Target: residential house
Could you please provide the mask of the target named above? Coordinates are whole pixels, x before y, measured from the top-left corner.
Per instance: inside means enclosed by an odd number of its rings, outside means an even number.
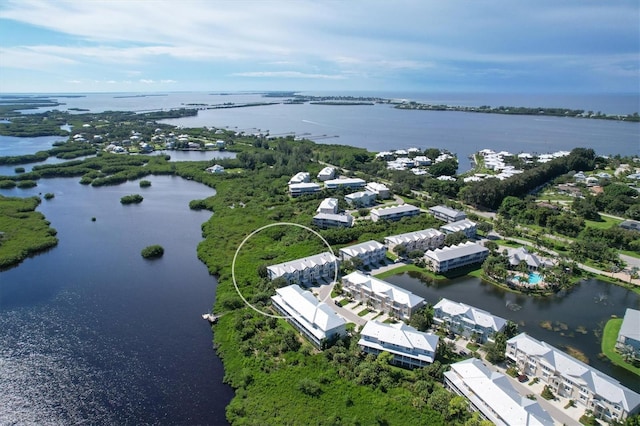
[[[462,232],[467,238],[472,239],[476,237],[477,228],[477,224],[473,221],[466,219],[465,219],[449,223],[440,227],[440,230],[446,234],[458,232]]]
[[[360,332],[360,337],[358,344],[365,353],[379,354],[384,351],[393,355],[393,359],[392,363],[398,366],[407,368],[422,367],[432,363],[435,358],[435,354],[439,339],[437,335],[421,332],[403,322],[399,322],[395,324],[386,324],[374,321],[368,321]]]
[[[630,415],[640,412],[640,394],[627,388],[611,377],[544,342],[538,341],[525,333],[521,333],[507,341],[506,358],[515,363],[516,367],[524,374],[537,377],[549,386],[552,393],[560,397],[571,399],[584,408],[592,411],[593,415],[608,422],[617,421],[623,422]]]
[[[313,218],[313,224],[322,229],[341,227],[349,227],[353,226],[353,222],[354,220],[353,216],[347,213],[338,214],[328,213],[317,213]]]
[[[356,208],[365,207],[371,206],[375,204],[377,196],[374,192],[367,190],[348,194],[344,197],[346,202],[351,206]]]
[[[299,172],[291,178],[288,183],[289,185],[296,184],[305,183],[309,183],[310,181],[310,174],[307,172]]]
[[[349,260],[356,257],[360,259],[364,265],[369,266],[379,264],[385,262],[387,249],[384,245],[376,241],[373,240],[342,248],[339,251],[339,256],[341,261]]]
[[[382,199],[386,199],[390,197],[390,191],[384,184],[375,182],[368,182],[365,187],[367,190],[372,192],[376,194],[378,198]]]
[[[640,221],[632,220],[625,220],[619,224],[619,228],[620,227],[627,230],[637,231],[640,232]]]
[[[443,297],[434,307],[434,322],[447,328],[449,332],[469,338],[473,338],[481,342],[492,341],[495,333],[503,330],[507,322],[506,319],[493,315],[488,312],[463,303],[452,301]]]
[[[289,185],[289,192],[292,197],[295,197],[309,194],[313,194],[321,191],[321,187],[316,183],[295,183]]]
[[[425,300],[409,291],[400,288],[384,281],[357,271],[347,275],[342,278],[342,287],[344,292],[354,299],[396,318],[403,320],[408,320],[415,311],[424,306]]]
[[[214,174],[219,174],[224,173],[224,167],[220,165],[216,164],[216,165],[210,167],[205,170],[208,172]]]
[[[302,290],[298,285],[294,284],[288,286],[276,289],[276,295],[271,297],[275,310],[286,318],[285,319],[297,329],[318,348],[322,347],[324,342],[330,341],[346,334],[346,321],[341,317],[329,306],[323,302],[320,302],[311,292]]]
[[[450,365],[450,370],[444,373],[444,386],[457,394],[466,398],[469,402],[471,409],[480,413],[483,418],[498,426],[554,426],[554,420],[536,401],[522,396],[511,384],[505,375],[491,370],[480,360],[475,358],[471,358]]]
[[[324,252],[319,254],[270,266],[267,267],[268,276],[270,280],[282,277],[290,284],[302,284],[307,286],[323,280],[328,281],[334,280],[336,273],[338,264],[338,260],[334,255],[329,252]]]
[[[403,246],[406,250],[407,254],[412,251],[419,250],[423,252],[430,249],[434,249],[442,247],[444,244],[445,235],[438,230],[430,228],[422,230],[385,237],[384,241],[388,249],[392,251],[397,246]]]
[[[322,181],[322,182],[333,179],[335,175],[335,169],[332,167],[325,167],[319,172],[317,176],[318,180]]]
[[[483,262],[488,256],[490,250],[476,243],[470,242],[466,242],[460,244],[428,251],[425,254],[425,260],[432,270],[439,273],[446,272],[453,269],[469,265]]]
[[[623,322],[619,331],[616,343],[616,348],[622,353],[627,350],[631,350],[634,358],[640,359],[640,310],[638,310],[627,308],[624,315]]]
[[[376,222],[380,220],[388,220],[392,221],[399,220],[404,217],[409,217],[419,215],[421,211],[419,208],[409,204],[402,204],[404,205],[385,207],[379,208],[371,210],[370,214],[372,221]]]
[[[338,199],[334,198],[325,198],[320,204],[316,211],[317,213],[336,214],[338,213]]]
[[[449,223],[454,222],[460,221],[467,218],[464,212],[444,206],[445,205],[439,205],[429,208],[428,210],[434,217],[438,219]]]

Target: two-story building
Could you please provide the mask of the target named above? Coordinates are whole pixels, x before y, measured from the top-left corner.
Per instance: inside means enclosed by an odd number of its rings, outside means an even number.
[[[421,332],[403,322],[399,322],[395,324],[386,324],[374,321],[368,321],[360,332],[360,339],[358,343],[362,350],[367,353],[378,354],[384,351],[393,355],[393,364],[402,367],[412,368],[417,367],[421,367],[433,363],[439,339],[437,335]]]
[[[302,290],[298,285],[294,284],[288,286],[276,289],[276,295],[271,297],[273,305],[276,311],[285,317],[285,319],[297,329],[310,341],[318,348],[321,348],[324,342],[333,340],[346,334],[346,321],[336,313],[331,307],[315,298],[311,292]]]
[[[630,415],[637,414],[640,410],[640,395],[624,386],[611,377],[544,342],[538,341],[524,332],[507,341],[506,352],[506,358],[514,363],[519,370],[525,374],[537,377],[550,387],[551,392],[561,397],[571,399],[584,408],[592,411],[594,416],[609,422],[616,420],[622,422]]]
[[[335,169],[332,167],[324,167],[318,174],[317,176],[318,180],[323,181],[323,182],[329,180],[333,179],[335,176]]]
[[[372,221],[376,222],[382,220],[396,221],[401,219],[404,217],[410,217],[419,215],[421,211],[419,208],[409,204],[403,204],[403,205],[384,207],[371,210],[370,215]]]
[[[620,353],[624,353],[629,350],[631,356],[637,359],[640,359],[640,310],[627,308],[624,315],[623,322],[619,331],[616,343],[616,348]]]
[[[373,192],[381,199],[386,199],[390,197],[390,191],[387,186],[381,183],[375,182],[370,182],[365,185],[366,190]]]
[[[366,183],[363,179],[357,178],[339,178],[337,179],[332,179],[324,181],[325,188],[330,190],[334,189],[345,188],[356,189],[360,189],[365,187]]]
[[[454,222],[466,219],[466,215],[464,212],[454,209],[448,207],[443,205],[439,205],[429,208],[428,210],[434,217],[440,220],[444,221],[448,223]]]
[[[297,183],[289,184],[289,192],[292,197],[302,196],[303,195],[314,194],[321,191],[321,187],[316,183],[310,182],[308,183]]]
[[[367,207],[372,206],[375,204],[377,197],[376,193],[366,190],[364,191],[360,191],[353,193],[347,194],[344,198],[348,205],[355,208]]]
[[[444,326],[449,332],[469,338],[472,337],[481,342],[492,341],[495,333],[503,330],[508,321],[503,318],[493,315],[488,312],[463,303],[452,301],[443,297],[433,308],[434,312],[433,320],[437,324]]]
[[[294,184],[305,183],[309,183],[310,181],[310,174],[307,172],[299,172],[291,178],[288,183],[289,185]]]
[[[467,241],[467,242],[447,247],[427,251],[424,257],[427,264],[430,269],[439,273],[446,272],[453,269],[478,263],[482,263],[488,256],[489,250],[481,245]]]
[[[354,258],[359,258],[365,266],[369,266],[383,263],[386,259],[386,254],[387,250],[386,246],[374,240],[364,242],[339,249],[339,256],[341,261],[350,260]]]
[[[347,275],[342,278],[342,287],[344,292],[349,296],[356,300],[396,318],[403,320],[408,320],[414,312],[425,305],[425,300],[409,291],[374,277],[356,271]]]
[[[336,214],[338,213],[338,199],[334,198],[325,198],[320,204],[316,211],[317,213]]]
[[[322,229],[334,228],[341,227],[349,227],[353,226],[353,221],[354,219],[352,215],[347,213],[338,214],[330,213],[317,213],[313,218],[313,224]]]
[[[324,252],[319,254],[278,264],[267,267],[268,278],[271,280],[282,277],[290,284],[299,284],[307,286],[311,285],[315,282],[326,281],[331,281],[334,279],[338,265],[338,258],[329,252]]]

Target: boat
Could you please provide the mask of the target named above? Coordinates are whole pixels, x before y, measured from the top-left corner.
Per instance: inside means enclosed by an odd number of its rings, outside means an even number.
[[[208,313],[202,315],[202,318],[208,321],[209,323],[214,324],[217,322],[218,318],[218,317],[212,314]]]

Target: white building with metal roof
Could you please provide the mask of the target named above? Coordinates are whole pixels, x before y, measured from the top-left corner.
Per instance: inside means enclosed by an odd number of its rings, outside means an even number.
[[[369,353],[378,354],[384,351],[393,354],[393,364],[403,367],[421,367],[433,363],[439,339],[437,335],[421,332],[403,322],[399,322],[395,324],[386,324],[374,321],[368,321],[360,332],[361,337],[358,344],[364,352]]]
[[[430,207],[428,210],[434,217],[438,219],[449,223],[459,221],[467,218],[464,212],[454,209],[448,207],[443,205],[437,205],[439,206]]]
[[[617,337],[616,348],[621,349],[631,348],[634,354],[634,357],[640,359],[640,310],[628,308],[627,307],[622,324]]]
[[[344,292],[354,299],[374,308],[402,320],[409,319],[413,313],[425,304],[425,300],[409,291],[374,277],[356,271],[347,275],[342,278],[342,287]]]
[[[324,183],[326,189],[351,188],[357,189],[360,188],[364,188],[366,184],[365,180],[358,178],[341,178],[337,179],[326,180]]]
[[[318,174],[317,176],[318,180],[322,181],[326,181],[334,178],[335,174],[335,168],[331,167],[324,167]]]
[[[334,198],[325,198],[320,204],[316,211],[318,213],[337,214],[338,212],[338,199]]]
[[[467,337],[474,335],[482,342],[492,339],[493,334],[502,330],[506,324],[507,320],[475,307],[443,298],[433,307],[434,313],[433,319],[435,323],[445,326],[450,332]]]
[[[289,184],[289,192],[292,197],[302,196],[308,194],[313,194],[321,191],[321,187],[316,183],[310,182],[308,183],[297,183]]]
[[[278,264],[267,267],[268,278],[271,280],[282,277],[290,284],[297,284],[310,285],[323,280],[328,281],[333,281],[338,263],[338,258],[329,252],[324,252],[319,254]]]
[[[395,246],[404,246],[408,252],[416,250],[426,251],[426,250],[439,248],[443,246],[445,237],[444,233],[432,228],[422,230],[385,237],[384,241],[389,250],[393,250]]]
[[[302,290],[298,285],[294,284],[289,286],[277,289],[275,295],[271,297],[274,307],[281,315],[285,316],[287,321],[306,336],[316,347],[322,347],[323,342],[342,336],[346,334],[346,321],[341,317],[329,306],[323,302],[320,302],[311,292]]]
[[[466,237],[472,239],[476,237],[477,228],[477,224],[473,221],[466,219],[465,219],[449,223],[440,227],[441,231],[447,234],[458,232],[462,232]]]
[[[457,394],[463,396],[469,401],[471,408],[478,412],[486,419],[498,426],[554,426],[554,419],[535,401],[522,396],[515,390],[505,375],[492,371],[483,364],[481,360],[475,358],[471,358],[466,360],[452,364],[450,370],[444,373],[444,380],[445,386]]]
[[[347,213],[342,214],[326,213],[318,213],[312,218],[314,225],[322,229],[332,228],[339,227],[349,227],[353,226],[354,219],[352,215]]]
[[[427,251],[424,257],[430,269],[439,273],[448,271],[457,268],[477,263],[482,263],[488,256],[490,250],[478,244],[469,241],[456,245]]]
[[[349,260],[356,257],[362,261],[364,265],[372,265],[384,262],[386,258],[387,248],[386,246],[374,240],[369,241],[349,246],[339,249],[339,256],[341,261]]]
[[[291,178],[288,183],[289,185],[294,184],[305,183],[309,183],[310,181],[310,174],[307,172],[299,172]]]
[[[517,368],[526,374],[535,376],[548,385],[551,391],[558,396],[571,399],[587,409],[592,411],[594,416],[609,422],[614,421],[624,421],[628,416],[640,412],[640,395],[620,383],[611,377],[546,343],[535,339],[524,332],[507,341],[506,352],[506,358],[516,364]]]
[[[376,222],[380,220],[390,220],[392,221],[399,220],[404,217],[409,217],[419,215],[421,211],[419,208],[409,204],[405,204],[401,205],[372,209],[370,213],[372,221]]]

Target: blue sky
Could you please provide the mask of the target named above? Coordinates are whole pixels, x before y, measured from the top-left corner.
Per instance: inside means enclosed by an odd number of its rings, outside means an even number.
[[[543,0],[529,1],[507,0],[464,1],[452,0],[353,0],[349,1],[265,0],[208,1],[134,0],[87,1],[1,0],[0,5],[0,92],[128,92],[280,90],[321,91],[372,90],[383,91],[589,93],[640,93],[640,5],[637,1]]]

